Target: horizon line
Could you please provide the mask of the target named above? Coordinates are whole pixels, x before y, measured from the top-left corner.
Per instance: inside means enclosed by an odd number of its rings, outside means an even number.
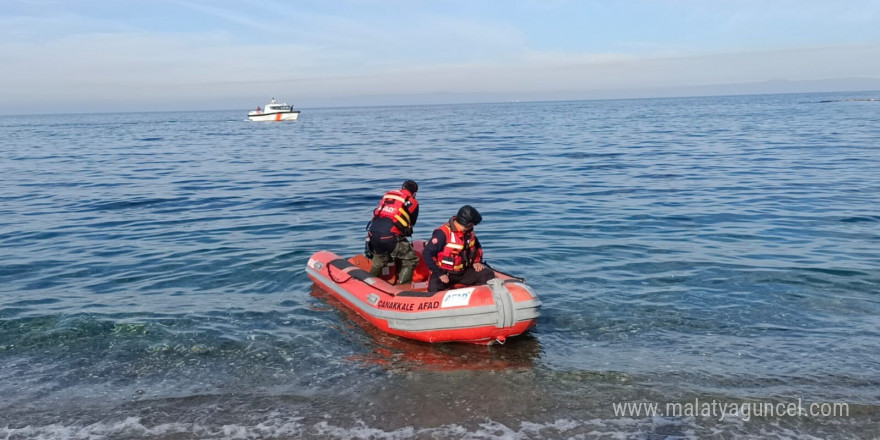
[[[604,98],[562,99],[550,99],[491,101],[435,103],[364,104],[337,105],[302,107],[296,107],[305,110],[314,109],[326,110],[339,109],[364,108],[415,107],[446,106],[522,104],[553,103],[576,102],[650,100],[663,100],[693,98],[707,98],[790,95],[811,95],[841,93],[880,93],[880,89],[867,89],[865,90],[839,90],[795,92],[749,93],[687,94],[672,96],[615,97]],[[249,111],[245,109],[237,109],[215,109],[211,110],[201,109],[173,110],[121,111],[96,112],[92,111],[52,113],[0,113],[0,117],[21,116],[51,116],[74,115],[98,115],[115,114],[164,113],[218,112]],[[374,95],[378,98],[384,96],[419,96],[419,94],[411,95]],[[421,94],[425,95],[436,95],[434,94]]]

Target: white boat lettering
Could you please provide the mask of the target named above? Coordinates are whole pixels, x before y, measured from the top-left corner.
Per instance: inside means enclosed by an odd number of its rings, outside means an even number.
[[[443,298],[441,306],[442,308],[462,306],[466,306],[469,304],[469,300],[474,288],[465,288],[463,289],[457,289],[448,291]]]

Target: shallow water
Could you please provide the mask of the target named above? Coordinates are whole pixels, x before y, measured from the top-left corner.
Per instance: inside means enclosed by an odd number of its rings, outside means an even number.
[[[828,94],[305,110],[297,123],[254,124],[242,112],[158,113],[0,117],[0,378],[0,438],[707,438],[870,438],[880,431],[880,150],[880,103],[848,100],[877,94]],[[504,346],[426,345],[381,334],[313,287],[304,270],[309,255],[324,248],[347,256],[362,250],[363,227],[382,192],[409,178],[419,181],[422,210],[415,238],[426,238],[464,202],[476,206],[485,218],[477,231],[492,266],[526,277],[544,303],[537,330]],[[694,403],[846,402],[849,416],[800,416],[619,415],[612,405],[623,402]]]

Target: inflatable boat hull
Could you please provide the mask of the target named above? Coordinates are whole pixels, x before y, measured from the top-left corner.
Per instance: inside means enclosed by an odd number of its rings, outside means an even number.
[[[502,343],[510,337],[522,334],[535,325],[541,303],[532,289],[520,280],[500,272],[486,285],[461,287],[429,294],[426,290],[426,275],[423,263],[417,271],[416,282],[403,288],[390,284],[384,279],[370,276],[368,259],[360,255],[347,260],[329,251],[319,251],[309,259],[306,269],[308,275],[314,282],[381,330],[399,336],[427,342],[465,342],[481,344]]]

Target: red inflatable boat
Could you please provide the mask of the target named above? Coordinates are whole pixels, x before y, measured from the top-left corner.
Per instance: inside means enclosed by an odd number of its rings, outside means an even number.
[[[309,259],[306,269],[308,275],[314,282],[381,330],[403,337],[429,342],[466,342],[480,344],[504,343],[508,337],[522,334],[535,325],[541,304],[533,290],[518,278],[496,271],[496,277],[486,285],[474,286],[460,286],[431,294],[427,292],[428,270],[423,261],[419,263],[411,285],[394,286],[395,271],[393,266],[386,267],[380,277],[372,277],[369,271],[371,263],[363,254],[346,260],[329,251],[319,251]],[[413,246],[420,257],[425,241],[416,241]]]

